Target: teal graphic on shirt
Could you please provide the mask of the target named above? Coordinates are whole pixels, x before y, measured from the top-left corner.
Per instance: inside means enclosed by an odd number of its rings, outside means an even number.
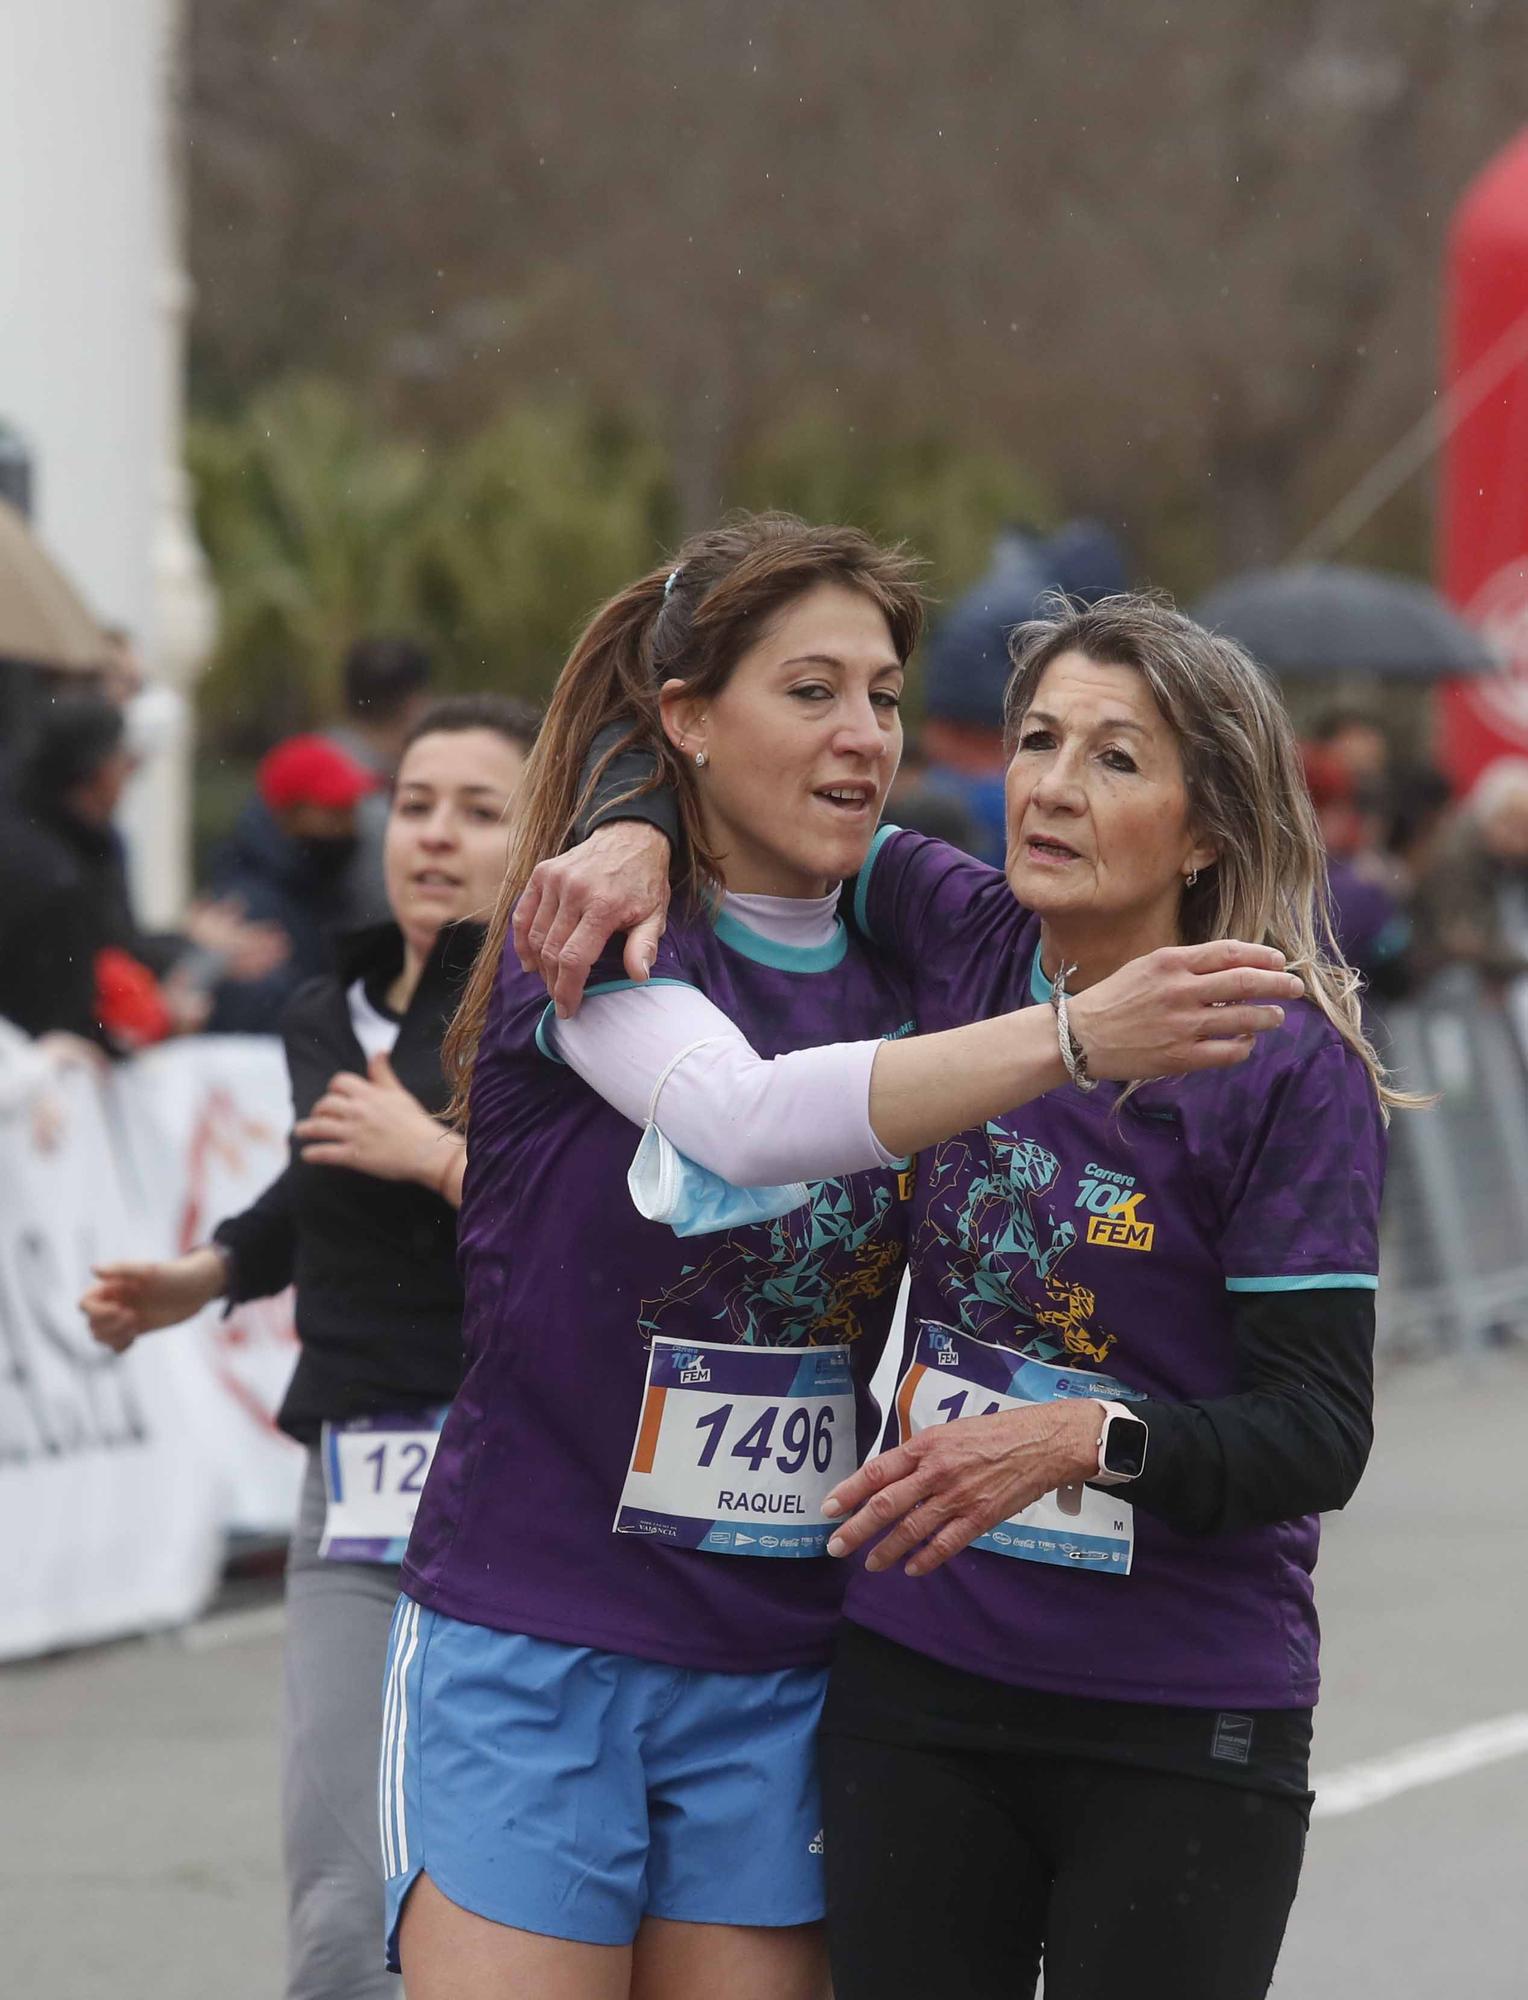
[[[994,1120],[983,1126],[984,1145],[968,1133],[935,1148],[929,1176],[929,1198],[915,1255],[937,1247],[948,1267],[947,1292],[965,1330],[990,1338],[998,1335],[1029,1358],[1048,1362],[1076,1356],[1101,1365],[1116,1345],[1116,1336],[1095,1327],[1096,1295],[1088,1286],[1068,1279],[1062,1266],[1079,1237],[1076,1224],[1044,1201],[1059,1181],[1058,1156],[1033,1140],[1018,1138]]]
[[[689,1330],[691,1337],[726,1339],[752,1346],[819,1346],[853,1342],[864,1330],[859,1307],[882,1298],[899,1278],[905,1250],[898,1204],[883,1175],[864,1174],[811,1184],[806,1204],[772,1221],[731,1231],[702,1264],[690,1267],[657,1298],[643,1301],[638,1324],[643,1337]],[[692,1302],[721,1284],[721,1299],[712,1315],[715,1332],[700,1332]]]

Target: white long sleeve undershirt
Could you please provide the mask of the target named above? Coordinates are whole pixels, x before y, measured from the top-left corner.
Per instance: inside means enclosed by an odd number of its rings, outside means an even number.
[[[890,1164],[893,1158],[873,1132],[869,1111],[870,1078],[880,1041],[840,1042],[763,1059],[727,1015],[695,988],[668,984],[630,988],[586,998],[575,1017],[548,1024],[555,1050],[588,1084],[638,1127],[646,1124],[655,1087],[670,1063],[674,1064],[659,1093],[655,1122],[678,1151],[740,1188],[818,1179]],[[736,920],[773,942],[805,947],[822,944],[835,933],[837,896],[814,900],[728,895],[723,906]]]

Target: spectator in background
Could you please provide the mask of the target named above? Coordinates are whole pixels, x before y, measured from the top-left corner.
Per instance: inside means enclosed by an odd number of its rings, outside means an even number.
[[[1329,860],[1351,863],[1361,876],[1384,880],[1389,866],[1382,851],[1383,817],[1367,791],[1360,786],[1344,762],[1324,745],[1302,742],[1300,749],[1304,773]]]
[[[188,914],[183,932],[151,936],[141,930],[132,907],[122,843],[114,821],[134,765],[123,709],[104,694],[68,694],[49,701],[11,773],[11,794],[0,809],[0,1014],[32,1036],[65,1036],[115,1054],[202,1026],[209,1012],[208,989],[215,979],[263,978],[285,956],[285,940],[225,907],[198,903]]]
[[[1441,839],[1451,823],[1454,798],[1450,783],[1438,769],[1426,763],[1406,763],[1394,770],[1388,790],[1384,844],[1399,892],[1409,902],[1419,883],[1431,868]]]
[[[1306,779],[1327,852],[1328,886],[1333,926],[1343,958],[1363,975],[1367,994],[1381,1000],[1401,998],[1411,987],[1412,978],[1409,955],[1411,922],[1391,883],[1391,864],[1381,848],[1382,823],[1378,812],[1370,808],[1351,771],[1327,745],[1301,745]]]
[[[1318,718],[1311,735],[1315,745],[1331,756],[1348,774],[1358,791],[1376,802],[1386,793],[1392,772],[1393,751],[1389,735],[1381,723],[1368,711],[1352,706],[1329,708]]]
[[[96,958],[102,948],[120,939],[128,920],[121,851],[112,831],[112,816],[131,769],[120,710],[103,697],[82,696],[52,701],[12,772],[10,793],[0,811],[0,1014],[30,1036],[62,1035],[106,1049],[111,1046],[96,1005]]]
[[[925,718],[921,744],[926,756],[926,784],[957,802],[974,830],[974,855],[1000,866],[1006,847],[1004,780],[1007,762],[1002,701],[1011,669],[1007,640],[1011,628],[1029,618],[1048,581],[1032,535],[1017,527],[1004,530],[996,539],[986,573],[955,604],[933,632],[924,650]]]
[[[1004,697],[1011,669],[1007,640],[1013,628],[1036,615],[1046,594],[1056,591],[1080,604],[1093,604],[1128,587],[1123,552],[1113,532],[1100,522],[1076,519],[1047,537],[1013,525],[996,538],[987,572],[957,602],[933,634],[923,655],[927,714],[922,737],[928,789],[957,799],[974,827],[976,844],[968,851],[999,867],[1006,853]]]
[[[888,792],[884,816],[891,824],[944,841],[970,854],[977,853],[979,836],[973,818],[960,797],[931,780],[929,762],[919,738],[907,738],[897,774]]]
[[[233,831],[212,862],[214,892],[235,902],[246,918],[280,928],[288,945],[286,960],[260,980],[220,987],[210,1026],[218,1032],[274,1033],[287,999],[303,981],[331,969],[333,934],[354,926],[348,879],[358,842],[356,809],[380,787],[374,772],[325,736],[300,734],[275,746],[257,767],[257,795],[243,809]]]
[[[1419,881],[1413,904],[1419,970],[1427,976],[1453,963],[1469,965],[1489,982],[1500,987],[1528,972],[1528,759],[1503,759],[1489,766],[1438,841],[1431,862]]]
[[[401,637],[371,636],[358,639],[347,652],[342,671],[344,719],[323,732],[329,742],[374,776],[378,786],[356,804],[357,845],[345,888],[347,900],[346,924],[356,927],[390,920],[383,871],[383,849],[390,789],[402,749],[420,715],[430,703],[433,671],[429,656],[420,645]]]

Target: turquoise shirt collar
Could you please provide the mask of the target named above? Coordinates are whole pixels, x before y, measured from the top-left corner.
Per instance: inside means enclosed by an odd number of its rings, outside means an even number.
[[[1032,960],[1030,972],[1030,994],[1033,1004],[1051,1005],[1053,997],[1053,983],[1043,972],[1041,945],[1037,943]]]
[[[725,909],[718,909],[712,919],[716,936],[728,948],[756,962],[775,969],[801,973],[813,973],[832,969],[842,962],[847,952],[847,930],[841,919],[836,922],[832,937],[823,943],[810,946],[795,946],[760,935]]]

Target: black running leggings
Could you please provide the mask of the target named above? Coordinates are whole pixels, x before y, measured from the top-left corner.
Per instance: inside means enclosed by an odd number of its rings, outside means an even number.
[[[1197,1778],[1017,1750],[909,1748],[837,1733],[823,1735],[825,1850],[835,2000],[1031,2000],[1043,1958],[1047,2000],[1262,2000],[1269,1987],[1299,1875],[1307,1818],[1305,1802]]]

